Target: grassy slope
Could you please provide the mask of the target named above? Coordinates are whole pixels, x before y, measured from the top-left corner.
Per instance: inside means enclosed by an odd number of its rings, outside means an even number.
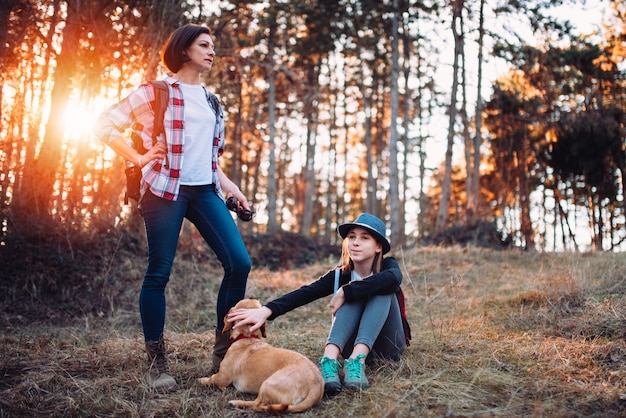
[[[401,362],[367,370],[373,388],[362,393],[343,393],[298,416],[369,416],[373,417],[444,416],[538,416],[553,417],[626,415],[626,402],[621,399],[626,392],[624,296],[626,285],[626,254],[541,254],[473,249],[422,248],[395,253],[405,270],[404,286],[414,339]],[[98,253],[109,254],[93,264],[84,285],[43,285],[32,277],[13,286],[3,283],[0,364],[0,416],[209,416],[244,417],[256,414],[227,408],[228,399],[253,397],[237,393],[232,387],[221,393],[198,385],[195,380],[209,373],[215,300],[220,273],[215,262],[180,252],[168,290],[167,334],[172,370],[183,389],[168,395],[152,394],[142,381],[145,360],[136,303],[143,263],[112,242]],[[321,300],[283,316],[268,325],[268,343],[295,349],[315,360],[320,355],[330,323],[326,300]],[[264,301],[314,279],[334,264],[330,259],[307,267],[278,272],[255,268],[249,280],[248,295]],[[27,261],[37,271],[36,258]]]

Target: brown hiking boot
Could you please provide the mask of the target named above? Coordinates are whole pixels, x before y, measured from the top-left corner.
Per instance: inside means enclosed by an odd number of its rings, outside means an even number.
[[[145,341],[146,350],[148,357],[148,368],[149,366],[148,381],[153,389],[159,392],[165,393],[173,391],[177,389],[177,384],[174,378],[170,375],[170,371],[166,354],[166,350],[164,337],[162,334],[157,342],[149,341]]]
[[[230,346],[230,331],[223,333],[219,330],[215,330],[215,341],[213,355],[212,357],[213,361],[211,372],[213,374],[218,373],[220,365],[227,351]]]

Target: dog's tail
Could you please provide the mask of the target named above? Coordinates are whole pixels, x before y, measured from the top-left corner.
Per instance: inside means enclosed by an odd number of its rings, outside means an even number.
[[[310,393],[306,398],[302,400],[302,402],[295,404],[288,405],[286,412],[293,413],[302,412],[311,408],[317,404],[321,400],[322,396],[317,397],[314,393],[312,397]],[[323,396],[323,389],[322,394]]]
[[[273,414],[277,414],[287,412],[289,411],[290,405],[286,404],[273,404],[269,405],[266,405],[264,409],[267,413]]]
[[[288,412],[290,405],[286,404],[263,404],[257,400],[251,401],[236,400],[232,400],[228,403],[234,407],[241,408],[250,409],[256,411],[263,411],[272,414],[278,414]]]

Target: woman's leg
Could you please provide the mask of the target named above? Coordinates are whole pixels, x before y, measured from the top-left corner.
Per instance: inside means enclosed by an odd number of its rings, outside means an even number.
[[[359,322],[363,306],[364,305],[359,302],[342,305],[333,318],[331,328],[324,351],[323,356],[319,358],[318,363],[324,382],[324,390],[327,395],[334,395],[338,393],[342,390],[342,386],[339,375],[341,364],[338,360],[339,355],[350,339],[357,327]]]
[[[204,239],[219,259],[224,269],[224,274],[219,291],[216,309],[217,319],[217,330],[221,331],[224,326],[224,318],[231,307],[244,298],[247,280],[251,267],[250,258],[240,233],[230,212],[221,199],[215,192],[213,186],[197,186],[192,188],[195,195],[188,208],[186,216],[196,227]]]
[[[375,358],[390,359],[395,361],[399,360],[406,347],[406,343],[398,301],[396,295],[391,295],[391,305],[385,322],[372,348],[369,360]]]
[[[364,301],[357,301],[346,303],[338,310],[331,329],[329,336],[327,340],[327,344],[333,344],[337,346],[345,359],[351,357],[357,345],[364,345],[369,349],[373,347],[375,341],[385,322],[389,310],[391,295],[376,295]],[[361,350],[357,354],[363,353],[370,350]]]
[[[343,357],[347,359],[362,353],[369,353],[367,358],[368,362],[372,357],[379,357],[398,360],[405,349],[405,343],[399,307],[395,294],[388,295],[377,295],[370,298],[366,301],[353,302],[344,304],[337,313],[329,338],[327,342],[337,345],[340,349]],[[366,346],[370,350],[362,350],[362,345]]]
[[[327,341],[327,347],[325,351],[329,349],[328,346],[333,345],[337,347],[342,354],[344,358],[348,358],[354,346],[354,339],[361,320],[362,315],[366,305],[365,301],[353,301],[355,302],[344,303],[337,312],[333,320]]]
[[[142,213],[146,230],[148,246],[148,265],[140,293],[139,304],[145,341],[157,342],[164,331],[166,311],[165,288],[169,280],[186,206],[184,201],[171,201],[157,197],[147,191],[142,200]]]
[[[378,335],[383,327],[385,319],[389,312],[389,309],[393,295],[376,295],[369,298],[365,301],[359,304],[360,316],[358,319],[358,328],[356,331],[352,350],[350,352],[347,346],[344,347],[345,369],[344,385],[347,389],[354,390],[361,390],[369,388],[369,383],[365,371],[365,362]],[[346,305],[354,305],[352,302]],[[353,314],[357,314],[356,308]]]
[[[381,331],[390,312],[391,300],[396,296],[392,294],[390,295],[375,295],[369,298],[365,305],[355,340],[355,345],[360,344],[364,344],[372,348]]]

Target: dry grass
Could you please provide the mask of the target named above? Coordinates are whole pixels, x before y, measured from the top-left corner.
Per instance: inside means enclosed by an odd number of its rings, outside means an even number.
[[[307,417],[361,416],[366,417],[553,417],[626,416],[626,366],[625,320],[626,263],[625,254],[540,254],[457,248],[424,248],[395,254],[405,270],[404,286],[413,334],[412,344],[400,362],[384,364],[367,371],[373,388],[361,393],[343,393],[298,416]],[[239,394],[232,387],[221,393],[196,384],[197,378],[207,375],[210,364],[217,279],[220,270],[192,260],[178,261],[168,291],[168,314],[167,333],[172,371],[182,387],[178,392],[166,395],[152,394],[143,381],[144,353],[136,304],[137,279],[124,292],[103,288],[99,297],[110,301],[111,312],[101,315],[87,313],[68,326],[7,326],[0,339],[0,416],[244,417],[257,415],[227,407],[228,399],[253,397]],[[328,301],[321,300],[289,313],[268,325],[268,339],[273,345],[295,349],[315,360],[320,355],[329,327]],[[316,278],[332,265],[331,260],[285,273],[254,269],[249,282],[248,295],[264,301]]]

